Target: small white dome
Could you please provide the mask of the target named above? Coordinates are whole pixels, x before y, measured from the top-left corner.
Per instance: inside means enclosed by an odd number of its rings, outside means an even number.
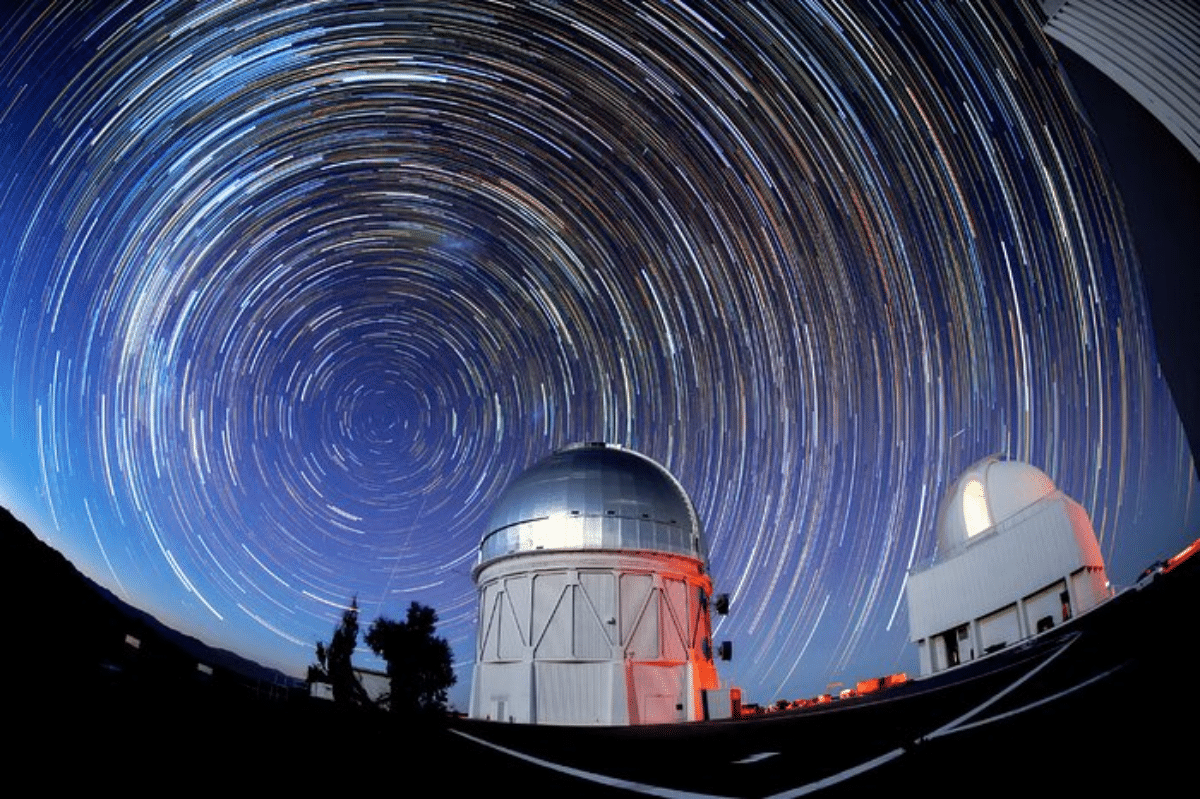
[[[1044,472],[1029,464],[1017,461],[1003,461],[991,455],[968,468],[955,482],[943,500],[937,519],[937,535],[939,551],[948,552],[973,537],[999,524],[1056,491],[1054,483]]]

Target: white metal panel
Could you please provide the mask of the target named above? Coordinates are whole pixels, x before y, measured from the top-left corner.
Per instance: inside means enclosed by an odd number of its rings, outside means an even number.
[[[625,647],[625,657],[630,660],[657,660],[660,656],[660,591],[656,588],[652,588],[640,615],[636,621]]]
[[[620,575],[620,622],[621,636],[620,641],[622,645],[627,645],[641,616],[653,585],[653,575],[644,573],[630,573]]]
[[[474,703],[473,716],[479,718],[489,718],[493,720],[526,723],[531,722],[530,663],[496,663],[476,670],[475,677],[476,683],[473,691]],[[497,715],[502,710],[504,715]]]
[[[687,720],[687,705],[684,694],[685,666],[634,663],[631,668],[631,704],[637,709],[638,717],[635,723],[644,724],[669,723]]]
[[[980,620],[979,626],[982,652],[960,652],[960,658],[965,661],[974,657],[978,657],[992,648],[1015,644],[1022,638],[1019,622],[1017,606],[1013,604],[996,613],[991,614]]]
[[[1064,621],[1061,595],[1067,591],[1066,580],[1060,580],[1038,592],[1025,598],[1023,603],[1026,622],[1026,629],[1032,633],[1036,633],[1039,620],[1049,616],[1055,627]]]
[[[1103,572],[1093,569],[1085,569],[1073,575],[1071,579],[1072,591],[1077,607],[1078,612],[1083,612],[1091,609],[1109,596],[1106,577]]]
[[[661,657],[666,660],[687,661],[686,621],[687,617],[687,584],[681,580],[663,579],[661,629],[662,627],[662,642]]]
[[[1200,6],[1193,0],[1159,0],[1150,3],[1125,0],[1074,0],[1057,8],[1044,29],[1049,37],[1075,51],[1133,96],[1169,130],[1195,157],[1200,161]]]
[[[581,659],[607,659],[611,657],[612,647],[608,633],[608,629],[594,609],[582,585],[572,585],[574,616],[573,643],[574,657]]]
[[[517,621],[517,617],[511,602],[511,596],[506,591],[501,593],[498,599],[497,624],[499,635],[498,653],[500,658],[506,660],[517,660],[523,657],[528,643]]]
[[[572,654],[572,631],[573,623],[572,596],[568,588],[567,575],[562,573],[535,574],[533,596],[533,639],[536,658],[570,658]]]
[[[532,578],[528,575],[518,575],[504,579],[503,584],[518,627],[519,634],[524,641],[529,642],[530,638],[532,591]]]
[[[480,620],[478,652],[478,659],[485,661],[495,661],[500,659],[499,650],[500,596],[501,592],[495,584],[486,586],[481,592],[480,607]]]
[[[579,582],[575,605],[577,620],[577,633],[576,656],[587,658],[609,658],[613,656],[616,635],[616,578],[612,572],[579,572]]]
[[[616,603],[616,578],[612,571],[580,571],[579,576],[579,583],[592,610],[603,624],[610,644],[616,643],[617,634],[616,629],[617,608]]]
[[[585,725],[612,723],[610,697],[613,689],[611,683],[612,672],[608,663],[535,662],[537,706],[537,722],[545,724]]]
[[[705,691],[705,700],[707,707],[709,719],[714,720],[733,718],[731,689],[727,688],[721,689],[713,689]]]

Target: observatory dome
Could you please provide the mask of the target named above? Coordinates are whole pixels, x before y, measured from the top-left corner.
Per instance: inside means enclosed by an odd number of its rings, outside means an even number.
[[[963,473],[947,493],[939,511],[937,523],[937,541],[939,550],[943,553],[951,551],[975,536],[998,525],[1056,491],[1054,483],[1044,472],[1029,464],[1017,461],[1003,461],[994,455],[974,464]]]
[[[480,548],[480,565],[502,556],[538,550],[571,549],[621,549],[677,553],[707,561],[700,526],[692,503],[678,481],[660,464],[634,451],[602,443],[579,444],[559,450],[525,471],[502,492],[490,517]]]

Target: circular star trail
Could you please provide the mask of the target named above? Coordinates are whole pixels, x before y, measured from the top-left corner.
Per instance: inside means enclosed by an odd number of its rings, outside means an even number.
[[[9,11],[0,40],[0,394],[7,497],[46,525],[39,530],[103,583],[187,629],[299,674],[352,595],[370,619],[420,601],[437,608],[466,686],[474,646],[475,597],[470,575],[489,505],[513,476],[556,448],[582,439],[620,442],[665,463],[691,493],[706,528],[718,590],[731,592],[734,607],[715,635],[734,640],[739,659],[725,673],[760,701],[821,691],[825,682],[915,668],[902,601],[906,569],[933,554],[933,517],[942,492],[975,459],[998,452],[1036,464],[1090,511],[1115,579],[1183,541],[1193,487],[1190,456],[1160,375],[1121,205],[1033,18],[1018,10],[944,4],[684,3],[103,2],[54,0]]]

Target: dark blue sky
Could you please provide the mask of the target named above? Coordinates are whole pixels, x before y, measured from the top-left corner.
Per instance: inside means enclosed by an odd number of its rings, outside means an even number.
[[[1010,8],[955,4],[713,3],[636,3],[597,10],[568,3],[267,3],[31,2],[4,17],[0,54],[0,499],[96,579],[172,624],[298,674],[355,593],[367,620],[419,601],[436,607],[460,668],[473,658],[475,600],[470,572],[489,505],[513,476],[556,448],[580,440],[607,440],[635,448],[668,466],[692,495],[707,531],[716,585],[734,600],[715,637],[734,641],[737,660],[723,671],[758,701],[815,694],[829,682],[916,668],[902,595],[906,569],[933,554],[933,520],[944,489],[969,464],[994,452],[1033,462],[1090,511],[1115,583],[1194,538],[1198,513],[1190,455],[1158,367],[1123,208],[1032,19]]]

